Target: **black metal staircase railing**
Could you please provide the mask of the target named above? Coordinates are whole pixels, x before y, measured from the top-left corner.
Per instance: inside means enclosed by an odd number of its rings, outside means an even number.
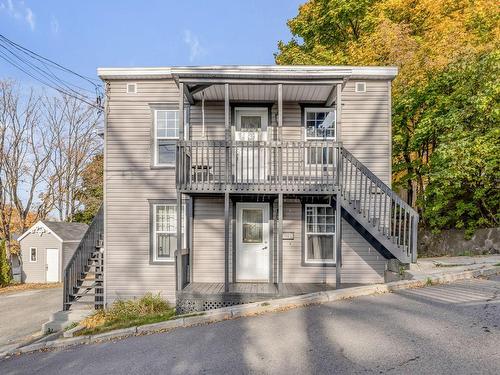
[[[76,291],[82,286],[82,281],[88,272],[89,265],[89,261],[93,259],[93,255],[102,248],[102,238],[104,231],[104,226],[103,207],[101,206],[74,253],[67,265],[64,271],[63,304],[63,310],[68,310],[77,297]],[[94,305],[99,306],[103,305],[102,297],[103,287],[101,278],[98,283],[99,285],[93,287],[96,289]],[[95,280],[98,280],[98,275],[102,275],[103,271],[103,255],[99,255],[99,263],[92,266],[95,270]]]
[[[388,250],[403,263],[416,262],[417,256],[417,235],[419,215],[412,207],[405,202],[379,178],[375,175],[346,149],[341,147],[341,158],[338,162],[339,166],[339,186],[342,205],[356,220]]]

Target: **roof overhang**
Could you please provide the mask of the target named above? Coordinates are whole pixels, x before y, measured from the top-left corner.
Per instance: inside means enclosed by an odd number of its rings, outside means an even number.
[[[308,81],[308,85],[317,80],[330,81],[352,79],[394,79],[398,72],[397,67],[370,67],[338,66],[264,65],[257,66],[207,66],[185,67],[160,67],[138,68],[98,68],[97,72],[99,77],[104,80],[115,79],[145,79],[172,78],[182,82],[194,82],[197,78],[199,82],[207,82],[211,80],[215,83],[227,82],[231,80],[250,80],[255,81],[262,80],[279,82],[298,81]]]
[[[283,84],[283,101],[319,102],[332,104],[336,94],[336,88],[338,84],[344,85],[350,79],[378,79],[393,80],[399,70],[395,67],[365,67],[343,66],[302,66],[263,65],[259,66],[220,66],[129,68],[98,68],[98,76],[104,80],[118,79],[127,80],[171,78],[179,85],[184,84],[184,91],[189,103],[193,104],[201,99],[217,101],[224,100],[224,85],[229,83],[229,98],[234,101],[275,101],[277,97],[277,85]]]

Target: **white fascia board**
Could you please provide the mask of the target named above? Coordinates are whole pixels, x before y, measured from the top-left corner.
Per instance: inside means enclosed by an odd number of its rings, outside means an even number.
[[[352,67],[352,74],[351,79],[394,79],[398,73],[398,67]]]
[[[398,69],[395,67],[364,67],[342,66],[299,66],[264,65],[260,66],[207,66],[185,67],[115,68],[98,68],[97,72],[100,79],[136,79],[169,78],[182,76],[187,77],[218,77],[225,78],[230,77],[239,78],[298,78],[302,79],[315,78],[383,78],[392,79],[397,75]]]
[[[60,242],[63,242],[62,238],[60,237],[40,220],[20,236],[17,240],[19,242],[29,234],[34,234],[38,233],[33,229],[41,227],[46,233],[54,235]]]
[[[145,78],[143,79],[160,78],[172,78],[171,68],[167,67],[145,67],[141,68],[97,68],[97,74],[102,80],[109,79],[138,79]]]

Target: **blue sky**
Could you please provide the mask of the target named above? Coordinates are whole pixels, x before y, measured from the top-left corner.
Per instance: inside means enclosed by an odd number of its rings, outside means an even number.
[[[147,1],[131,0],[112,1],[96,0],[75,1],[51,0],[0,0],[0,33],[16,42],[58,62],[82,74],[95,77],[96,67],[137,66],[202,65],[217,64],[273,64],[278,40],[289,40],[291,36],[285,22],[297,14],[298,6],[305,0],[249,0],[243,1],[209,0],[151,0]],[[0,78],[13,77],[28,83],[28,78],[0,59]]]

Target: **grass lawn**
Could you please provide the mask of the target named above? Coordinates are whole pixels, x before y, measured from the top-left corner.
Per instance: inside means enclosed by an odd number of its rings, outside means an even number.
[[[19,283],[17,284],[12,284],[4,287],[0,287],[0,294],[8,293],[26,290],[43,289],[55,288],[62,287],[62,283]]]
[[[74,335],[85,335],[96,334],[118,329],[160,322],[176,318],[175,307],[172,307],[158,295],[147,294],[139,299],[120,301],[114,302],[112,306],[106,310],[100,310],[83,320],[80,324],[86,327]]]

